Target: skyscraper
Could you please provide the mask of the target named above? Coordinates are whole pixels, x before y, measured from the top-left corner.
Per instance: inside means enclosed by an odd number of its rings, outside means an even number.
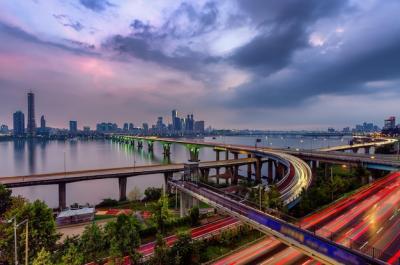
[[[70,134],[77,134],[78,131],[77,126],[77,121],[70,121],[69,124],[70,130]]]
[[[172,110],[172,127],[174,131],[176,131],[176,127],[177,127],[176,123],[178,112],[177,114],[177,110],[173,109],[175,110]]]
[[[14,136],[23,136],[25,132],[25,125],[24,118],[25,120],[24,114],[22,111],[18,111],[13,114],[13,122]]]
[[[43,132],[46,128],[46,121],[44,115],[42,115],[40,121],[40,127]]]
[[[28,136],[35,136],[36,132],[35,112],[34,92],[30,92],[27,94],[28,98],[28,117],[27,130]]]

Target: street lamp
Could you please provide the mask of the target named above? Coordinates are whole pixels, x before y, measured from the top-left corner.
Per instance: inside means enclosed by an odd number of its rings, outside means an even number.
[[[5,222],[5,223],[9,224],[13,223],[14,237],[14,255],[15,265],[17,265],[19,264],[18,260],[18,256],[17,237],[17,228],[22,225],[25,224],[26,233],[25,238],[25,265],[28,265],[28,226],[29,220],[27,219],[23,220],[22,222],[18,223],[17,222],[16,216],[13,217]]]

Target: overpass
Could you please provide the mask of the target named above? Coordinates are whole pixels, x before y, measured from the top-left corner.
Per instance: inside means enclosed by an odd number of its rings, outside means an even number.
[[[311,232],[279,219],[227,197],[196,184],[184,181],[170,181],[169,183],[177,189],[220,210],[238,218],[244,222],[252,226],[261,231],[271,235],[277,238],[284,243],[301,251],[307,255],[320,261],[326,264],[349,264],[353,265],[376,264],[387,264],[355,250],[343,246],[314,234]]]
[[[66,208],[66,184],[76,182],[102,179],[117,178],[119,181],[120,200],[126,200],[126,192],[127,178],[141,175],[164,174],[166,180],[171,177],[173,173],[179,172],[183,172],[185,167],[185,163],[180,163],[178,164],[154,165],[137,166],[133,167],[109,168],[89,170],[72,171],[66,172],[58,172],[32,175],[16,176],[0,177],[0,183],[9,188],[14,188],[18,187],[42,185],[58,185],[59,195],[59,204],[60,208]],[[226,167],[235,167],[255,163],[259,160],[255,158],[244,158],[240,159],[232,160],[208,161],[200,162],[198,165],[199,170],[204,171],[211,169],[209,168]]]
[[[330,147],[322,148],[319,149],[319,151],[329,152],[336,151],[342,151],[351,150],[355,153],[357,153],[359,149],[364,149],[366,154],[370,154],[370,148],[373,147],[378,147],[384,145],[388,145],[396,143],[397,141],[396,139],[388,138],[368,138],[367,137],[368,141],[360,143],[343,145]],[[354,137],[357,139],[363,139],[365,138],[360,138]]]

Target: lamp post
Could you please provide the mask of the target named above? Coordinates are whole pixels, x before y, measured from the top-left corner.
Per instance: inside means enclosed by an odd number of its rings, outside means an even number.
[[[16,216],[13,217],[5,222],[6,223],[11,224],[9,223],[13,223],[14,237],[14,264],[17,265],[19,264],[18,259],[18,255],[17,236],[17,228],[22,225],[25,224],[26,229],[25,242],[25,264],[28,265],[28,250],[29,250],[28,246],[29,242],[28,233],[28,226],[29,220],[27,219],[23,220],[22,222],[18,223],[17,222]]]

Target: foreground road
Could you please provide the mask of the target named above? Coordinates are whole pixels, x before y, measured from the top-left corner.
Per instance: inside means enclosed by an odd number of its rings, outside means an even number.
[[[319,234],[331,238],[336,241],[348,246],[351,244],[356,245],[362,251],[371,251],[370,245],[383,250],[381,251],[390,254],[384,255],[378,251],[375,255],[379,255],[384,260],[397,264],[396,255],[400,257],[400,214],[398,214],[397,209],[400,205],[400,173],[397,172],[375,182],[374,184],[347,198],[339,201],[331,206],[317,213],[305,218],[300,222],[302,227],[315,231]],[[215,264],[278,264],[312,264],[317,263],[296,250],[288,247],[276,240],[268,241],[262,246],[255,245],[223,259]]]

